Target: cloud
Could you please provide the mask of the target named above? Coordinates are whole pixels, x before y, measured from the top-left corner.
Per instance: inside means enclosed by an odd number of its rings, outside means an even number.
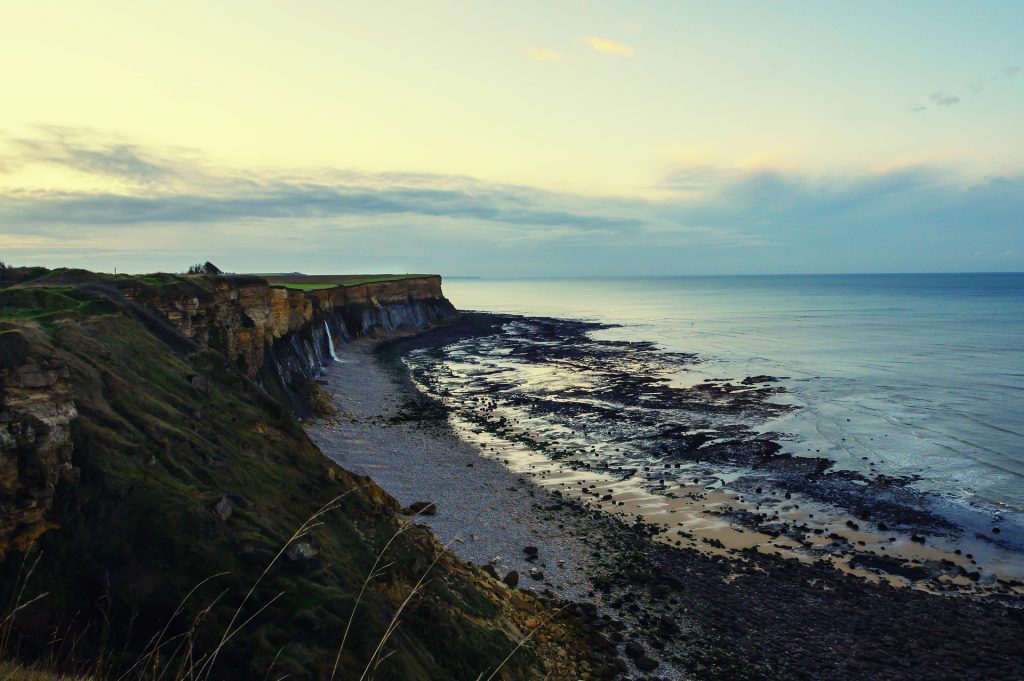
[[[413,215],[516,225],[526,228],[571,227],[582,229],[629,229],[642,224],[636,217],[573,209],[570,198],[549,197],[537,190],[531,200],[524,201],[520,191],[497,187],[481,192],[468,188],[461,191],[394,186],[382,189],[336,185],[297,184],[282,182],[262,185],[253,191],[247,189],[226,196],[195,193],[147,196],[136,196],[108,193],[49,193],[24,196],[8,194],[0,210],[0,219],[6,223],[27,225],[65,224],[114,226],[171,223],[213,223],[252,219],[298,220],[342,216],[396,216]]]
[[[622,23],[622,27],[627,31],[631,33],[637,33],[642,31],[642,27],[635,23],[629,20],[624,20]]]
[[[969,85],[971,92],[976,95],[981,94],[989,85],[1002,79],[1013,78],[1021,72],[1021,68],[1017,66],[1010,66],[1003,69],[998,73],[974,80]]]
[[[342,170],[268,173],[232,171],[207,167],[190,159],[163,157],[149,149],[110,142],[85,130],[43,134],[37,139],[14,140],[19,164],[67,167],[98,177],[140,179],[134,186],[115,182],[108,191],[23,189],[0,193],[0,225],[134,225],[180,223],[213,223],[252,219],[314,219],[338,216],[393,216],[414,215],[517,225],[532,229],[570,227],[584,230],[637,228],[641,223],[635,216],[581,209],[581,199],[523,186],[484,183],[468,177],[422,173],[370,173]],[[156,184],[155,179],[176,178],[176,183]]]
[[[958,96],[942,91],[937,91],[932,93],[929,97],[931,101],[940,106],[952,106],[957,104],[961,101]]]
[[[591,36],[584,38],[583,42],[593,50],[607,54],[626,57],[631,57],[635,55],[636,51],[634,48],[620,42],[607,38]]]
[[[817,177],[794,171],[721,167],[705,162],[679,166],[657,183],[658,198],[573,195],[519,185],[484,182],[470,177],[421,173],[372,173],[346,169],[267,171],[217,169],[183,157],[86,133],[63,135],[56,155],[50,135],[18,147],[19,163],[80,167],[112,180],[109,189],[54,190],[25,187],[0,192],[0,249],[22,263],[67,264],[127,270],[176,269],[203,257],[236,271],[343,272],[382,267],[502,276],[729,272],[898,271],[1024,269],[1024,258],[1004,255],[1024,252],[1024,175],[1002,175],[967,184],[933,167],[881,172]],[[123,175],[143,177],[140,183],[121,183]],[[147,178],[175,178],[168,182],[149,182]]]
[[[733,172],[717,166],[709,165],[692,165],[679,168],[669,172],[656,183],[655,188],[661,190],[679,192],[696,192],[706,190],[718,183]]]
[[[551,48],[536,46],[529,46],[526,51],[528,57],[536,61],[547,62],[556,61],[560,61],[564,59],[564,55],[557,51]]]
[[[87,174],[119,179],[142,185],[154,185],[168,182],[176,176],[177,171],[165,157],[150,149],[145,149],[133,144],[103,137],[99,138],[84,129],[43,126],[36,129],[38,136],[30,138],[18,138],[8,141],[12,150],[0,165],[0,172],[10,172],[32,164],[47,164],[61,167]]]
[[[925,106],[919,103],[916,103],[909,108],[912,113],[919,113],[923,111],[927,110],[927,106]]]

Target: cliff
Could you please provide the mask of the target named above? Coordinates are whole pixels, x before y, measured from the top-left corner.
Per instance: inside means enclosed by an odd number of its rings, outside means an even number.
[[[64,669],[101,672],[105,678],[179,678],[182,668],[220,679],[276,678],[327,679],[338,659],[337,679],[473,679],[488,676],[543,617],[544,605],[452,557],[422,526],[403,526],[394,500],[368,478],[355,476],[325,458],[305,434],[289,404],[273,397],[276,390],[301,405],[302,391],[331,355],[330,342],[424,326],[455,314],[435,277],[305,293],[273,287],[258,278],[150,276],[115,277],[65,270],[37,272],[0,290],[0,602],[26,604],[5,621],[2,639],[25,660],[46,659]],[[495,678],[578,677],[578,662],[589,654],[570,623],[557,619],[539,643],[525,645]],[[556,669],[550,647],[556,639],[562,652]]]
[[[217,351],[241,372],[303,416],[311,415],[310,401],[316,390],[314,381],[332,357],[332,344],[370,335],[422,328],[455,316],[455,309],[442,293],[440,276],[430,276],[306,292],[272,285],[259,277],[225,277],[157,275],[114,277],[77,270],[32,270],[27,278],[4,290],[0,309],[8,317],[39,317],[42,322],[119,308],[159,334],[181,354],[207,348]],[[30,348],[40,344],[13,332],[0,337],[2,409],[0,419],[0,552],[10,545],[26,548],[51,525],[47,518],[57,480],[71,473],[69,423],[77,415],[65,369],[46,357],[33,357]]]
[[[331,339],[344,342],[358,337],[409,329],[419,329],[456,315],[455,307],[442,295],[440,276],[428,276],[385,282],[326,288],[308,292],[272,285],[257,277],[223,277],[190,276],[181,278],[174,286],[118,285],[125,297],[159,313],[186,337],[203,347],[211,347],[221,352],[252,379],[260,377],[268,359],[267,350],[298,342],[295,353],[308,359],[314,373],[329,360]]]
[[[55,525],[49,517],[57,483],[72,475],[70,422],[77,416],[67,367],[50,358],[32,353],[40,341],[31,330],[0,330],[0,393],[3,399],[0,409],[0,541],[0,556],[10,548],[27,549],[46,531]]]

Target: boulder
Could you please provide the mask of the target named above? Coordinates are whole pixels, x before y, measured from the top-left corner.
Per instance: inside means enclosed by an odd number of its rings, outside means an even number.
[[[230,498],[226,494],[219,499],[214,508],[215,513],[219,516],[222,521],[226,521],[232,514],[234,506]]]
[[[286,556],[291,560],[295,562],[306,561],[313,559],[318,555],[319,551],[309,542],[297,542],[290,545],[286,552]]]
[[[406,515],[417,515],[432,516],[436,515],[437,511],[436,505],[432,502],[422,501],[416,501],[401,511]]]

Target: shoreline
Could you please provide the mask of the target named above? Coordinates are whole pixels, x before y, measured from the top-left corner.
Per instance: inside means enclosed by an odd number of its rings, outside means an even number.
[[[461,437],[478,443],[514,470],[597,509],[660,527],[659,541],[729,556],[750,549],[805,561],[827,560],[843,571],[900,586],[1014,599],[1024,595],[1022,554],[1000,539],[977,536],[927,509],[934,497],[913,487],[913,478],[896,478],[879,473],[868,476],[836,468],[821,456],[800,457],[781,451],[786,435],[759,428],[780,413],[776,399],[787,394],[768,376],[707,380],[681,388],[664,380],[665,373],[693,361],[695,356],[661,352],[647,342],[606,342],[589,338],[605,326],[569,320],[471,313],[469,326],[484,327],[488,338],[472,338],[479,328],[441,350],[438,343],[413,351],[408,361],[418,389],[443,404]]]
[[[327,456],[355,474],[368,475],[406,507],[420,501],[436,504],[436,515],[420,515],[416,520],[430,526],[444,544],[452,544],[457,554],[480,565],[492,564],[502,576],[512,569],[520,573],[520,586],[571,598],[581,598],[593,589],[583,567],[589,567],[584,546],[574,541],[572,531],[556,530],[536,511],[559,500],[493,459],[480,456],[478,449],[438,424],[420,419],[410,411],[411,385],[403,386],[384,370],[374,352],[377,342],[360,340],[337,349],[339,360],[323,377],[337,414],[306,422],[307,432]],[[544,580],[530,580],[528,570],[547,563],[527,561],[523,546],[555,547],[554,541],[565,542],[558,554],[578,556],[559,570],[556,563],[546,567]]]
[[[851,678],[872,678],[888,667],[863,651],[900,653],[914,666],[894,678],[984,678],[981,667],[965,664],[985,650],[993,668],[1010,679],[1024,661],[1016,641],[1024,635],[1024,616],[1020,611],[962,596],[943,597],[872,581],[868,575],[843,574],[820,561],[809,563],[741,548],[734,557],[649,540],[659,529],[645,523],[629,523],[548,484],[528,469],[510,469],[496,453],[458,437],[446,411],[416,389],[407,371],[393,363],[413,346],[435,344],[461,331],[450,327],[387,343],[384,356],[373,352],[374,343],[362,341],[339,349],[340,363],[329,369],[324,381],[341,411],[335,418],[307,423],[307,430],[328,457],[357,472],[369,474],[405,505],[418,501],[437,503],[437,516],[422,518],[458,556],[482,565],[494,563],[500,577],[513,568],[520,574],[519,586],[594,604],[594,628],[607,638],[607,651],[628,660],[638,645],[661,678],[679,678],[684,670],[701,678],[786,678],[781,672],[818,678],[828,668]],[[922,647],[918,642],[937,636],[946,643],[940,651]],[[526,546],[538,547],[538,561],[527,561]],[[530,567],[542,569],[544,580],[529,579]]]
[[[563,500],[492,458],[484,457],[476,445],[459,438],[438,413],[429,410],[429,398],[420,395],[406,374],[405,378],[375,352],[381,341],[358,340],[336,349],[338,359],[319,380],[330,396],[335,414],[306,421],[305,430],[324,454],[350,472],[369,476],[406,508],[418,502],[434,503],[436,514],[420,514],[415,520],[429,527],[456,556],[490,570],[493,576],[516,588],[532,591],[552,600],[574,602],[591,624],[582,630],[610,659],[615,657],[613,639],[601,632],[611,628],[620,639],[640,640],[638,623],[628,623],[598,598],[599,586],[592,577],[603,570],[592,549],[606,540],[606,536],[580,508],[573,512]],[[674,681],[685,678],[679,663],[664,658],[656,663],[659,678]],[[620,670],[643,674],[628,655],[619,655]]]

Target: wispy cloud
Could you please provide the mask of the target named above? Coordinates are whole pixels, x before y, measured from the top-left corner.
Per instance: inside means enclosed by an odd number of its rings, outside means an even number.
[[[1021,68],[1017,66],[1009,66],[996,73],[986,77],[977,79],[970,84],[971,91],[975,94],[979,94],[985,90],[989,85],[1000,80],[1005,79],[1013,78],[1021,72]]]
[[[656,183],[655,188],[663,191],[686,192],[698,192],[705,191],[719,183],[725,178],[735,172],[715,165],[701,164],[703,165],[687,165],[671,171],[665,175]]]
[[[132,185],[114,182],[105,191],[26,188],[0,193],[0,225],[134,225],[172,223],[213,223],[249,219],[307,219],[340,216],[391,216],[414,215],[517,225],[529,228],[568,227],[583,229],[634,229],[642,223],[635,215],[585,209],[576,196],[555,194],[531,187],[485,183],[466,177],[420,173],[368,173],[345,170],[246,172],[214,168],[186,159],[163,156],[149,149],[112,142],[88,130],[53,132],[43,128],[38,139],[18,138],[9,145],[15,150],[10,156],[18,166],[39,165],[69,168],[100,178],[136,180]],[[170,177],[174,182],[156,183]]]
[[[297,220],[338,216],[392,216],[415,215],[518,225],[531,229],[571,226],[581,229],[630,229],[643,223],[637,216],[572,209],[570,197],[559,197],[505,187],[491,187],[484,190],[468,187],[458,191],[395,186],[380,188],[277,182],[268,182],[227,195],[191,193],[139,196],[108,193],[50,193],[24,195],[8,194],[0,211],[0,220],[10,224],[69,224],[109,226],[172,223],[214,223],[250,219]]]
[[[940,106],[952,106],[957,104],[960,102],[960,98],[953,94],[942,91],[935,91],[928,97],[932,102]]]
[[[591,36],[583,39],[584,43],[593,50],[607,54],[626,57],[631,57],[635,55],[636,51],[633,47],[612,39],[601,37]]]
[[[637,33],[642,31],[642,27],[639,25],[629,20],[622,21],[622,27],[627,31],[631,33]]]
[[[1013,78],[1021,72],[1021,68],[1017,66],[1009,66],[996,73],[976,79],[966,85],[972,95],[981,95],[991,84],[1004,79]],[[941,90],[932,93],[929,98],[935,105],[948,107],[961,103],[961,97]],[[916,104],[911,107],[911,112],[918,113],[927,109],[924,105]]]
[[[61,166],[84,173],[118,178],[140,184],[159,184],[171,180],[177,171],[168,160],[152,149],[145,149],[134,144],[93,134],[81,129],[52,126],[37,127],[38,136],[12,139],[9,144],[13,151],[6,154],[0,172],[11,172],[28,164],[37,163]],[[178,158],[174,163],[181,164],[182,160]]]
[[[1004,175],[968,184],[929,168],[817,178],[793,171],[723,167],[707,163],[681,165],[657,183],[660,198],[593,197],[546,191],[535,187],[485,182],[468,177],[422,173],[371,173],[349,170],[257,172],[213,168],[197,161],[88,133],[64,133],[55,148],[53,134],[15,145],[18,163],[70,167],[112,180],[108,190],[58,191],[27,187],[0,192],[0,246],[7,260],[106,267],[175,268],[204,256],[235,270],[349,271],[403,263],[415,270],[516,275],[611,273],[823,271],[1023,268],[1024,260],[984,254],[1024,253],[1024,175]],[[139,179],[128,184],[118,181],[123,175]]]
[[[561,61],[565,58],[563,54],[551,48],[536,46],[531,46],[526,49],[526,53],[529,58],[537,61],[546,62]]]

